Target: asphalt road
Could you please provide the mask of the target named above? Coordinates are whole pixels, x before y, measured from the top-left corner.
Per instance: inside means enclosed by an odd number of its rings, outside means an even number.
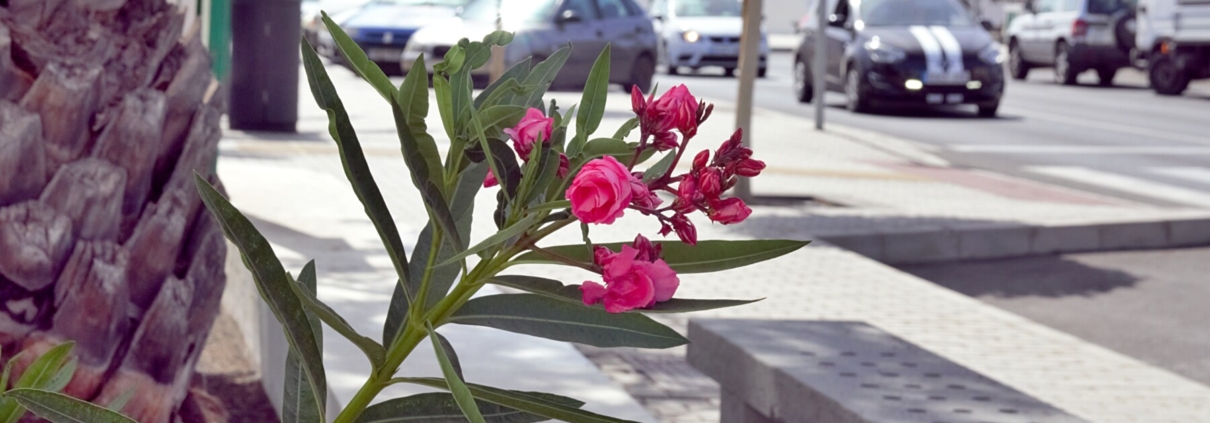
[[[1113,87],[1099,87],[1094,73],[1083,74],[1080,87],[1055,85],[1050,69],[1035,69],[1026,81],[1009,81],[998,119],[980,119],[972,108],[917,108],[886,110],[867,115],[855,114],[843,109],[843,94],[829,94],[825,121],[887,134],[918,143],[957,166],[984,169],[1091,191],[1150,204],[1210,207],[1210,81],[1196,81],[1182,97],[1160,97],[1147,88],[1144,75],[1134,70],[1120,70]],[[762,107],[813,119],[813,105],[798,103],[792,94],[791,53],[773,53],[767,78],[757,80],[755,103]],[[689,84],[694,92],[720,99],[735,99],[737,80],[723,76],[720,69],[704,69],[698,74],[674,76],[656,75],[661,87],[682,83]],[[755,128],[757,143],[760,129]]]
[[[1210,308],[1205,307],[1205,299],[1210,297],[1210,285],[1205,283],[1205,275],[1210,272],[1210,248],[1140,251],[1080,254],[903,267],[907,272],[1051,327],[1168,370],[1204,384],[1210,384],[1210,332],[1206,332],[1206,322],[1210,320]]]

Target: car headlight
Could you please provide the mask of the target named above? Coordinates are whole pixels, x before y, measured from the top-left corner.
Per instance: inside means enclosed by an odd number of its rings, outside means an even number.
[[[866,42],[864,46],[871,60],[878,63],[896,63],[905,59],[907,53],[902,49],[880,41],[880,37],[873,37],[870,41]]]
[[[696,43],[701,39],[701,35],[697,32],[692,30],[682,32],[682,38],[687,42],[692,43]]]
[[[978,58],[985,63],[995,65],[1002,64],[1005,60],[1005,56],[1002,47],[999,43],[993,42],[979,52]]]

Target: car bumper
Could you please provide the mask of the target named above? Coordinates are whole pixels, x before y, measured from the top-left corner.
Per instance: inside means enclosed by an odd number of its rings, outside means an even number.
[[[669,65],[697,68],[707,66],[738,67],[739,49],[738,39],[726,42],[718,42],[710,41],[710,37],[704,37],[700,42],[690,43],[683,41],[670,42],[668,46],[667,57]],[[767,44],[763,40],[759,48],[760,54],[760,67],[766,67],[768,52]]]
[[[1074,43],[1069,51],[1069,59],[1073,65],[1081,69],[1104,67],[1120,68],[1130,66],[1129,54],[1116,46],[1106,45],[1096,45],[1080,43]]]
[[[1003,70],[1000,66],[985,65],[981,66],[968,67],[970,78],[967,83],[948,85],[922,83],[920,89],[907,89],[908,80],[921,80],[920,76],[914,72],[887,66],[876,66],[864,73],[865,78],[863,82],[864,92],[870,100],[883,104],[925,105],[970,104],[989,104],[999,102],[1003,94],[1004,86]]]

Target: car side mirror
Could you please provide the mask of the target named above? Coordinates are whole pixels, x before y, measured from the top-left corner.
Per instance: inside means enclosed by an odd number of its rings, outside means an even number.
[[[583,21],[583,17],[580,14],[573,10],[568,9],[561,12],[556,18],[556,23],[563,24]]]
[[[993,32],[995,28],[993,23],[990,20],[986,19],[980,19],[980,24],[984,30],[985,30],[989,32]]]
[[[833,27],[846,28],[847,16],[840,14],[832,14],[828,16],[828,25]]]

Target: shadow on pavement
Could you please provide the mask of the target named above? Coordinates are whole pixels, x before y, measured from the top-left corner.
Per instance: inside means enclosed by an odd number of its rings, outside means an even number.
[[[963,106],[877,106],[865,114],[871,116],[905,117],[918,118],[951,119],[965,119],[975,121],[1019,121],[1024,119],[1020,116],[1000,114],[993,118],[981,117],[977,115],[973,104]],[[846,110],[846,105],[838,103],[828,104],[829,109]]]
[[[1091,296],[1135,285],[1140,280],[1136,276],[1117,270],[1094,267],[1060,256],[1043,256],[1005,260],[997,260],[931,265],[914,265],[898,267],[903,271],[972,297],[998,297],[996,298]]]

